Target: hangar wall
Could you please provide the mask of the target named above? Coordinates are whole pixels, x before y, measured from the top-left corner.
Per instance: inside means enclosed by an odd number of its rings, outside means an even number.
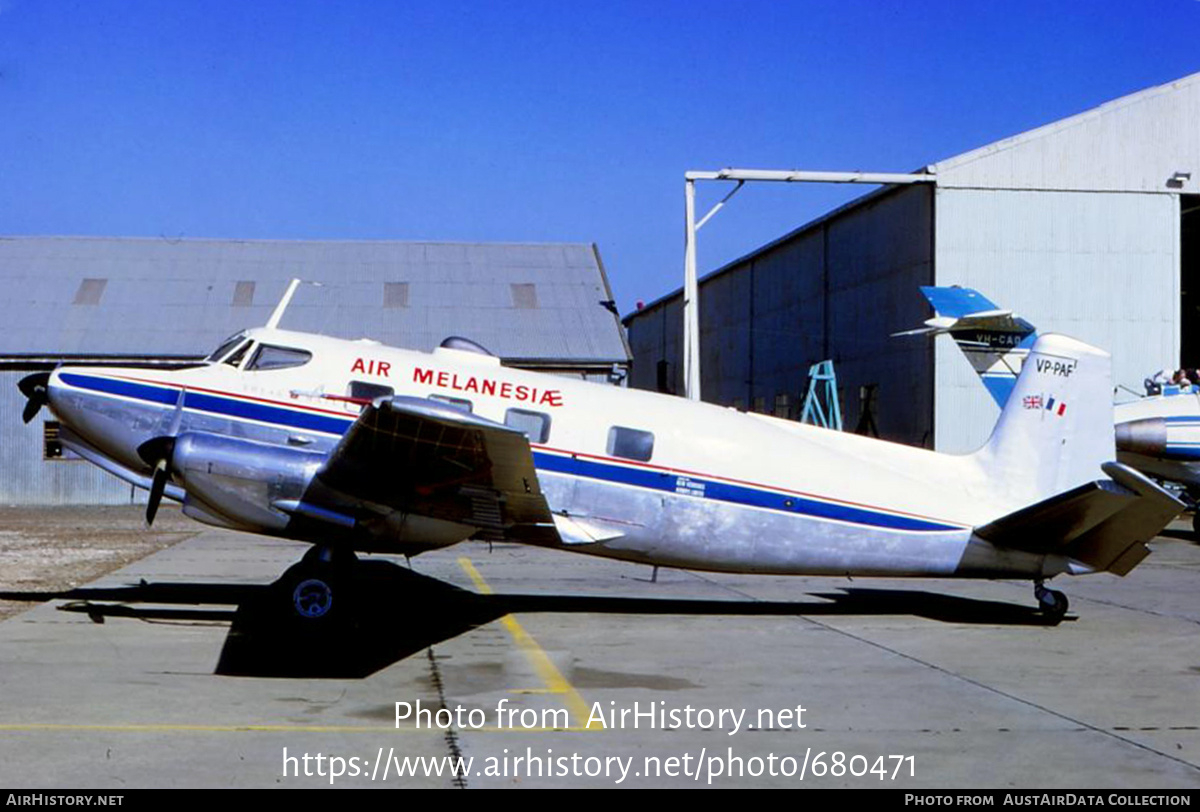
[[[876,384],[875,422],[882,437],[919,445],[932,443],[932,348],[925,342],[890,338],[891,333],[920,324],[927,316],[917,286],[932,283],[932,190],[921,185],[880,192],[807,226],[707,276],[700,284],[702,387],[705,401],[794,418],[799,416],[811,363],[834,358],[846,426],[853,430],[859,418],[859,386]],[[658,389],[658,363],[668,361],[668,391],[683,393],[680,354],[681,319],[680,294],[676,292],[626,319],[634,360],[631,384],[637,388]]]
[[[80,459],[45,461],[43,457],[43,425],[49,414],[45,409],[27,426],[21,419],[26,400],[17,387],[18,380],[29,374],[29,370],[2,370],[0,374],[0,473],[0,505],[41,505],[80,504],[111,505],[145,501],[144,493],[135,494],[132,486]]]
[[[939,188],[936,193],[936,284],[975,287],[1002,307],[1011,308],[1037,326],[1040,331],[1062,332],[1100,346],[1113,354],[1115,384],[1141,393],[1143,379],[1156,370],[1177,363],[1180,343],[1179,197],[1162,193],[1077,192]],[[936,449],[957,454],[973,450],[986,441],[999,411],[948,337],[936,341]],[[1118,399],[1129,399],[1129,392],[1117,391]]]

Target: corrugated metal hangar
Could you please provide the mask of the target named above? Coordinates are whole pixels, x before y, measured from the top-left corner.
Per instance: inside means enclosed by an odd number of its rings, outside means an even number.
[[[709,274],[700,285],[701,361],[704,400],[796,418],[811,363],[834,358],[848,429],[859,421],[860,387],[876,386],[874,417],[881,437],[961,453],[978,447],[990,432],[998,410],[949,338],[889,338],[891,333],[920,326],[931,313],[917,286],[930,284],[974,286],[1002,307],[1011,308],[1043,330],[1067,333],[1110,350],[1113,354],[1115,384],[1139,391],[1145,376],[1163,367],[1200,366],[1200,73],[1113,101],[1078,115],[925,167],[934,182],[880,188]],[[676,292],[625,318],[634,355],[632,386],[681,392],[681,292]]]
[[[469,244],[413,242],[254,241],[14,237],[0,239],[0,276],[8,293],[0,302],[0,462],[0,504],[114,504],[143,498],[125,483],[61,451],[55,442],[53,418],[46,410],[27,427],[20,419],[25,400],[16,385],[23,375],[61,363],[166,364],[200,360],[231,333],[265,323],[293,277],[323,283],[321,288],[301,285],[279,326],[351,339],[367,337],[395,346],[429,351],[450,335],[463,335],[483,345],[511,366],[602,380],[621,380],[628,371],[630,355],[598,250],[589,244]]]

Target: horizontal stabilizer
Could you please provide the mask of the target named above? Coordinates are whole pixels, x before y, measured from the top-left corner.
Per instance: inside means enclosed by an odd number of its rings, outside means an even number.
[[[1110,461],[1102,469],[1113,479],[1090,482],[1017,511],[976,529],[976,535],[994,545],[1036,553],[1059,554],[1085,565],[1093,571],[1110,571],[1123,576],[1149,552],[1145,545],[1184,509],[1184,504],[1140,474],[1121,464]]]
[[[938,335],[948,333],[954,334],[975,332],[988,333],[1015,333],[1024,336],[1031,332],[1028,323],[1008,310],[995,310],[957,317],[937,316],[926,321],[924,327],[891,334],[895,337],[910,335]],[[977,343],[986,346],[991,346],[982,338]],[[963,340],[971,344],[971,339],[968,335]]]
[[[1138,497],[1110,480],[1100,480],[1085,484],[1007,515],[976,529],[976,535],[996,545],[1036,553],[1061,552],[1069,543],[1129,506]]]

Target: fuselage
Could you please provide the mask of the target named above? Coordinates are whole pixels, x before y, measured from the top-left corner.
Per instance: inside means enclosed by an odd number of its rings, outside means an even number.
[[[485,353],[445,348],[425,353],[263,327],[235,337],[201,365],[178,370],[65,366],[50,376],[49,405],[93,461],[143,487],[152,471],[137,449],[148,440],[169,433],[199,432],[293,450],[298,468],[317,468],[372,399],[395,395],[443,400],[488,420],[522,429],[528,436],[541,489],[553,514],[602,524],[612,537],[589,544],[562,545],[576,551],[661,565],[723,571],[871,575],[1039,577],[1067,570],[1063,559],[997,548],[973,536],[972,529],[1020,507],[993,486],[974,456],[951,456],[658,394],[509,368]],[[428,530],[410,524],[382,546],[377,535],[367,546],[401,553],[454,543],[470,536],[470,528]],[[287,516],[245,529],[293,536]],[[190,514],[220,524],[211,502]]]

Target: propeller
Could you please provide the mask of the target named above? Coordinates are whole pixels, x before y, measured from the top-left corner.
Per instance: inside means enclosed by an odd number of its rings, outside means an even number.
[[[18,387],[28,400],[22,414],[23,421],[27,424],[31,422],[41,409],[48,401],[48,384],[51,372],[40,372],[26,376],[19,381]]]
[[[176,438],[181,424],[186,388],[181,390],[166,434],[149,439],[138,446],[137,451],[140,458],[154,469],[146,511],[146,521],[148,526],[152,526],[164,493],[166,485],[170,477],[170,462],[174,453]]]
[[[154,437],[138,446],[137,453],[147,464],[154,466],[154,470],[146,512],[147,525],[152,525],[170,475],[169,467],[175,444],[175,435]]]

